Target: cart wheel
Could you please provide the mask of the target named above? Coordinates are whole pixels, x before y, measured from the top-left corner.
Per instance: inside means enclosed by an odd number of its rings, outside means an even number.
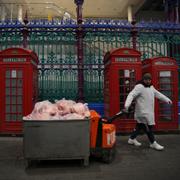
[[[89,164],[89,157],[85,157],[87,158],[84,158],[84,165],[83,163],[84,167],[87,167]]]
[[[26,168],[30,167],[32,162],[30,161],[32,160],[25,160],[25,168]]]
[[[110,149],[104,149],[102,153],[102,161],[105,163],[110,163],[114,160],[116,152],[116,148],[114,147]]]

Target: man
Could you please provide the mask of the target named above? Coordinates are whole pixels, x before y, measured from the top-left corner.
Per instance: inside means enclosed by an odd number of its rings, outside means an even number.
[[[155,141],[155,138],[152,129],[155,124],[154,113],[154,102],[155,97],[169,104],[172,104],[172,101],[167,97],[158,91],[154,88],[151,82],[152,78],[150,73],[145,73],[143,76],[142,80],[138,82],[134,88],[129,94],[125,102],[125,109],[127,112],[133,100],[135,100],[135,110],[134,117],[136,121],[137,121],[136,126],[130,137],[128,141],[128,143],[136,146],[141,146],[141,143],[136,140],[136,138],[140,132],[140,130],[144,130],[144,131],[147,135],[150,142],[150,147],[157,150],[162,150],[165,148],[159,144]]]

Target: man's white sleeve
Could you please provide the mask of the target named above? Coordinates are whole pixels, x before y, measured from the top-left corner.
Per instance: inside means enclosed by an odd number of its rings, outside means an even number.
[[[141,92],[143,86],[140,84],[139,84],[134,87],[134,88],[129,94],[126,99],[124,107],[127,109],[129,108],[134,98],[136,98]]]
[[[158,98],[158,99],[167,103],[170,101],[171,101],[168,97],[161,93],[153,87],[154,93],[156,98]]]

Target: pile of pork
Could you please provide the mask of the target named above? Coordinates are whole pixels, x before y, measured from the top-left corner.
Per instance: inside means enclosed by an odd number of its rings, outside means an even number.
[[[80,119],[85,119],[85,117],[89,117],[90,116],[90,112],[88,108],[87,103],[79,103],[81,102],[75,103],[77,102],[70,100],[63,99],[59,100],[56,100],[54,104],[49,101],[48,100],[39,102],[36,103],[33,110],[31,114],[28,115],[23,117],[23,120],[61,120]]]

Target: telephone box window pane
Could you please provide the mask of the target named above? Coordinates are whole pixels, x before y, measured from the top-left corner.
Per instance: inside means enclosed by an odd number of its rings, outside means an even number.
[[[172,95],[172,91],[161,91],[162,93],[171,99]]]
[[[16,95],[16,88],[12,88],[12,95]]]
[[[6,121],[10,121],[11,119],[11,115],[10,114],[6,114]]]
[[[17,115],[17,120],[22,121],[22,115]]]
[[[10,79],[6,79],[6,87],[10,87]]]
[[[10,88],[6,88],[6,95],[10,95]]]
[[[123,109],[124,107],[124,103],[129,92],[131,91],[135,84],[135,70],[133,69],[125,69],[123,70],[119,70],[119,94],[120,100],[119,98],[120,104],[120,109]],[[133,118],[133,114],[132,116],[127,117],[127,119],[129,119]]]
[[[124,70],[119,70],[119,74],[121,78],[122,77],[124,76]]]
[[[172,88],[171,84],[160,84],[160,89],[169,90],[171,90],[171,86]]]
[[[22,96],[18,96],[17,99],[17,104],[22,104]]]
[[[16,96],[11,96],[11,100],[12,104],[16,104]]]
[[[171,105],[162,103],[160,103],[159,108],[160,106],[160,111],[165,114],[171,114],[172,113],[171,109]]]
[[[20,88],[18,88],[18,95],[22,95],[22,89]]]
[[[168,77],[160,77],[159,82],[160,83],[171,83],[171,79]]]
[[[16,87],[17,86],[16,81],[16,79],[12,79],[11,81],[11,85],[12,87]]]
[[[124,95],[120,95],[120,102],[124,102]]]
[[[14,105],[12,105],[11,112],[14,113],[16,112],[16,106]]]
[[[124,84],[124,79],[120,78],[119,80],[120,86],[123,86]]]
[[[171,76],[171,71],[160,71],[159,75],[160,79],[160,83],[171,83],[171,78],[172,74]]]
[[[6,96],[6,104],[10,104],[10,96]]]
[[[17,114],[11,114],[11,121],[16,121],[16,117],[17,119],[16,115]]]
[[[6,73],[6,78],[10,78],[11,76],[11,71],[7,70]]]
[[[11,73],[11,78],[17,78],[17,71],[16,70],[12,70]]]
[[[22,78],[22,70],[18,70],[17,75],[18,73],[17,77],[19,78]]]
[[[162,121],[167,121],[165,122],[169,121],[172,121],[171,116],[160,116],[159,120]]]
[[[17,79],[17,87],[22,87],[22,79]]]
[[[171,120],[172,114],[172,109],[171,105],[160,102],[159,105],[159,114],[158,112],[159,116],[159,120],[162,121],[171,121],[172,119]]]
[[[124,87],[122,86],[120,86],[120,92],[122,95],[123,90],[124,92]]]
[[[171,71],[160,71],[160,77],[171,77]]]
[[[130,81],[128,80],[126,80],[125,83],[127,85],[129,85]]]
[[[133,78],[135,77],[135,70],[133,69],[131,70],[130,71],[130,77]]]
[[[18,105],[17,112],[20,113],[22,112],[22,105]]]
[[[124,70],[124,77],[130,77],[130,71],[128,70]]]
[[[6,113],[9,113],[10,112],[10,108],[11,106],[10,105],[6,105]]]

